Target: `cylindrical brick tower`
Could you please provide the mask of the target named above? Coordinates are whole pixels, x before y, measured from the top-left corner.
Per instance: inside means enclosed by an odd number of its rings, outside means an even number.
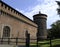
[[[47,15],[45,14],[43,14],[39,12],[40,13],[33,16],[34,22],[38,25],[38,29],[37,36],[39,39],[39,40],[44,39],[42,40],[47,39],[47,24],[46,26]]]

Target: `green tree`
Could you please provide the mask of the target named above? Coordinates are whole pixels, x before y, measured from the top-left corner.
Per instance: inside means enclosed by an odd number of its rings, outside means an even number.
[[[49,37],[51,34],[52,38],[60,38],[60,20],[57,21],[51,25],[51,29],[49,29]]]
[[[57,7],[57,12],[60,17],[60,1],[56,1],[59,7],[58,9]]]

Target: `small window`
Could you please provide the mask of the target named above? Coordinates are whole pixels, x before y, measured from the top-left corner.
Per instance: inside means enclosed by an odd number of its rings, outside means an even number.
[[[6,25],[3,29],[3,37],[10,37],[10,28],[7,26]]]

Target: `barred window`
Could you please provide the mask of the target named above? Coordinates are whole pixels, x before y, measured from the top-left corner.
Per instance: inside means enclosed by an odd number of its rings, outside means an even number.
[[[6,25],[3,29],[3,37],[10,37],[10,28],[7,26]]]

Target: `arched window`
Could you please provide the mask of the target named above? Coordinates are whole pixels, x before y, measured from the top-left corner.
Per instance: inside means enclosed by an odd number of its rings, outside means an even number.
[[[10,28],[7,26],[6,25],[3,29],[3,37],[10,37]]]

